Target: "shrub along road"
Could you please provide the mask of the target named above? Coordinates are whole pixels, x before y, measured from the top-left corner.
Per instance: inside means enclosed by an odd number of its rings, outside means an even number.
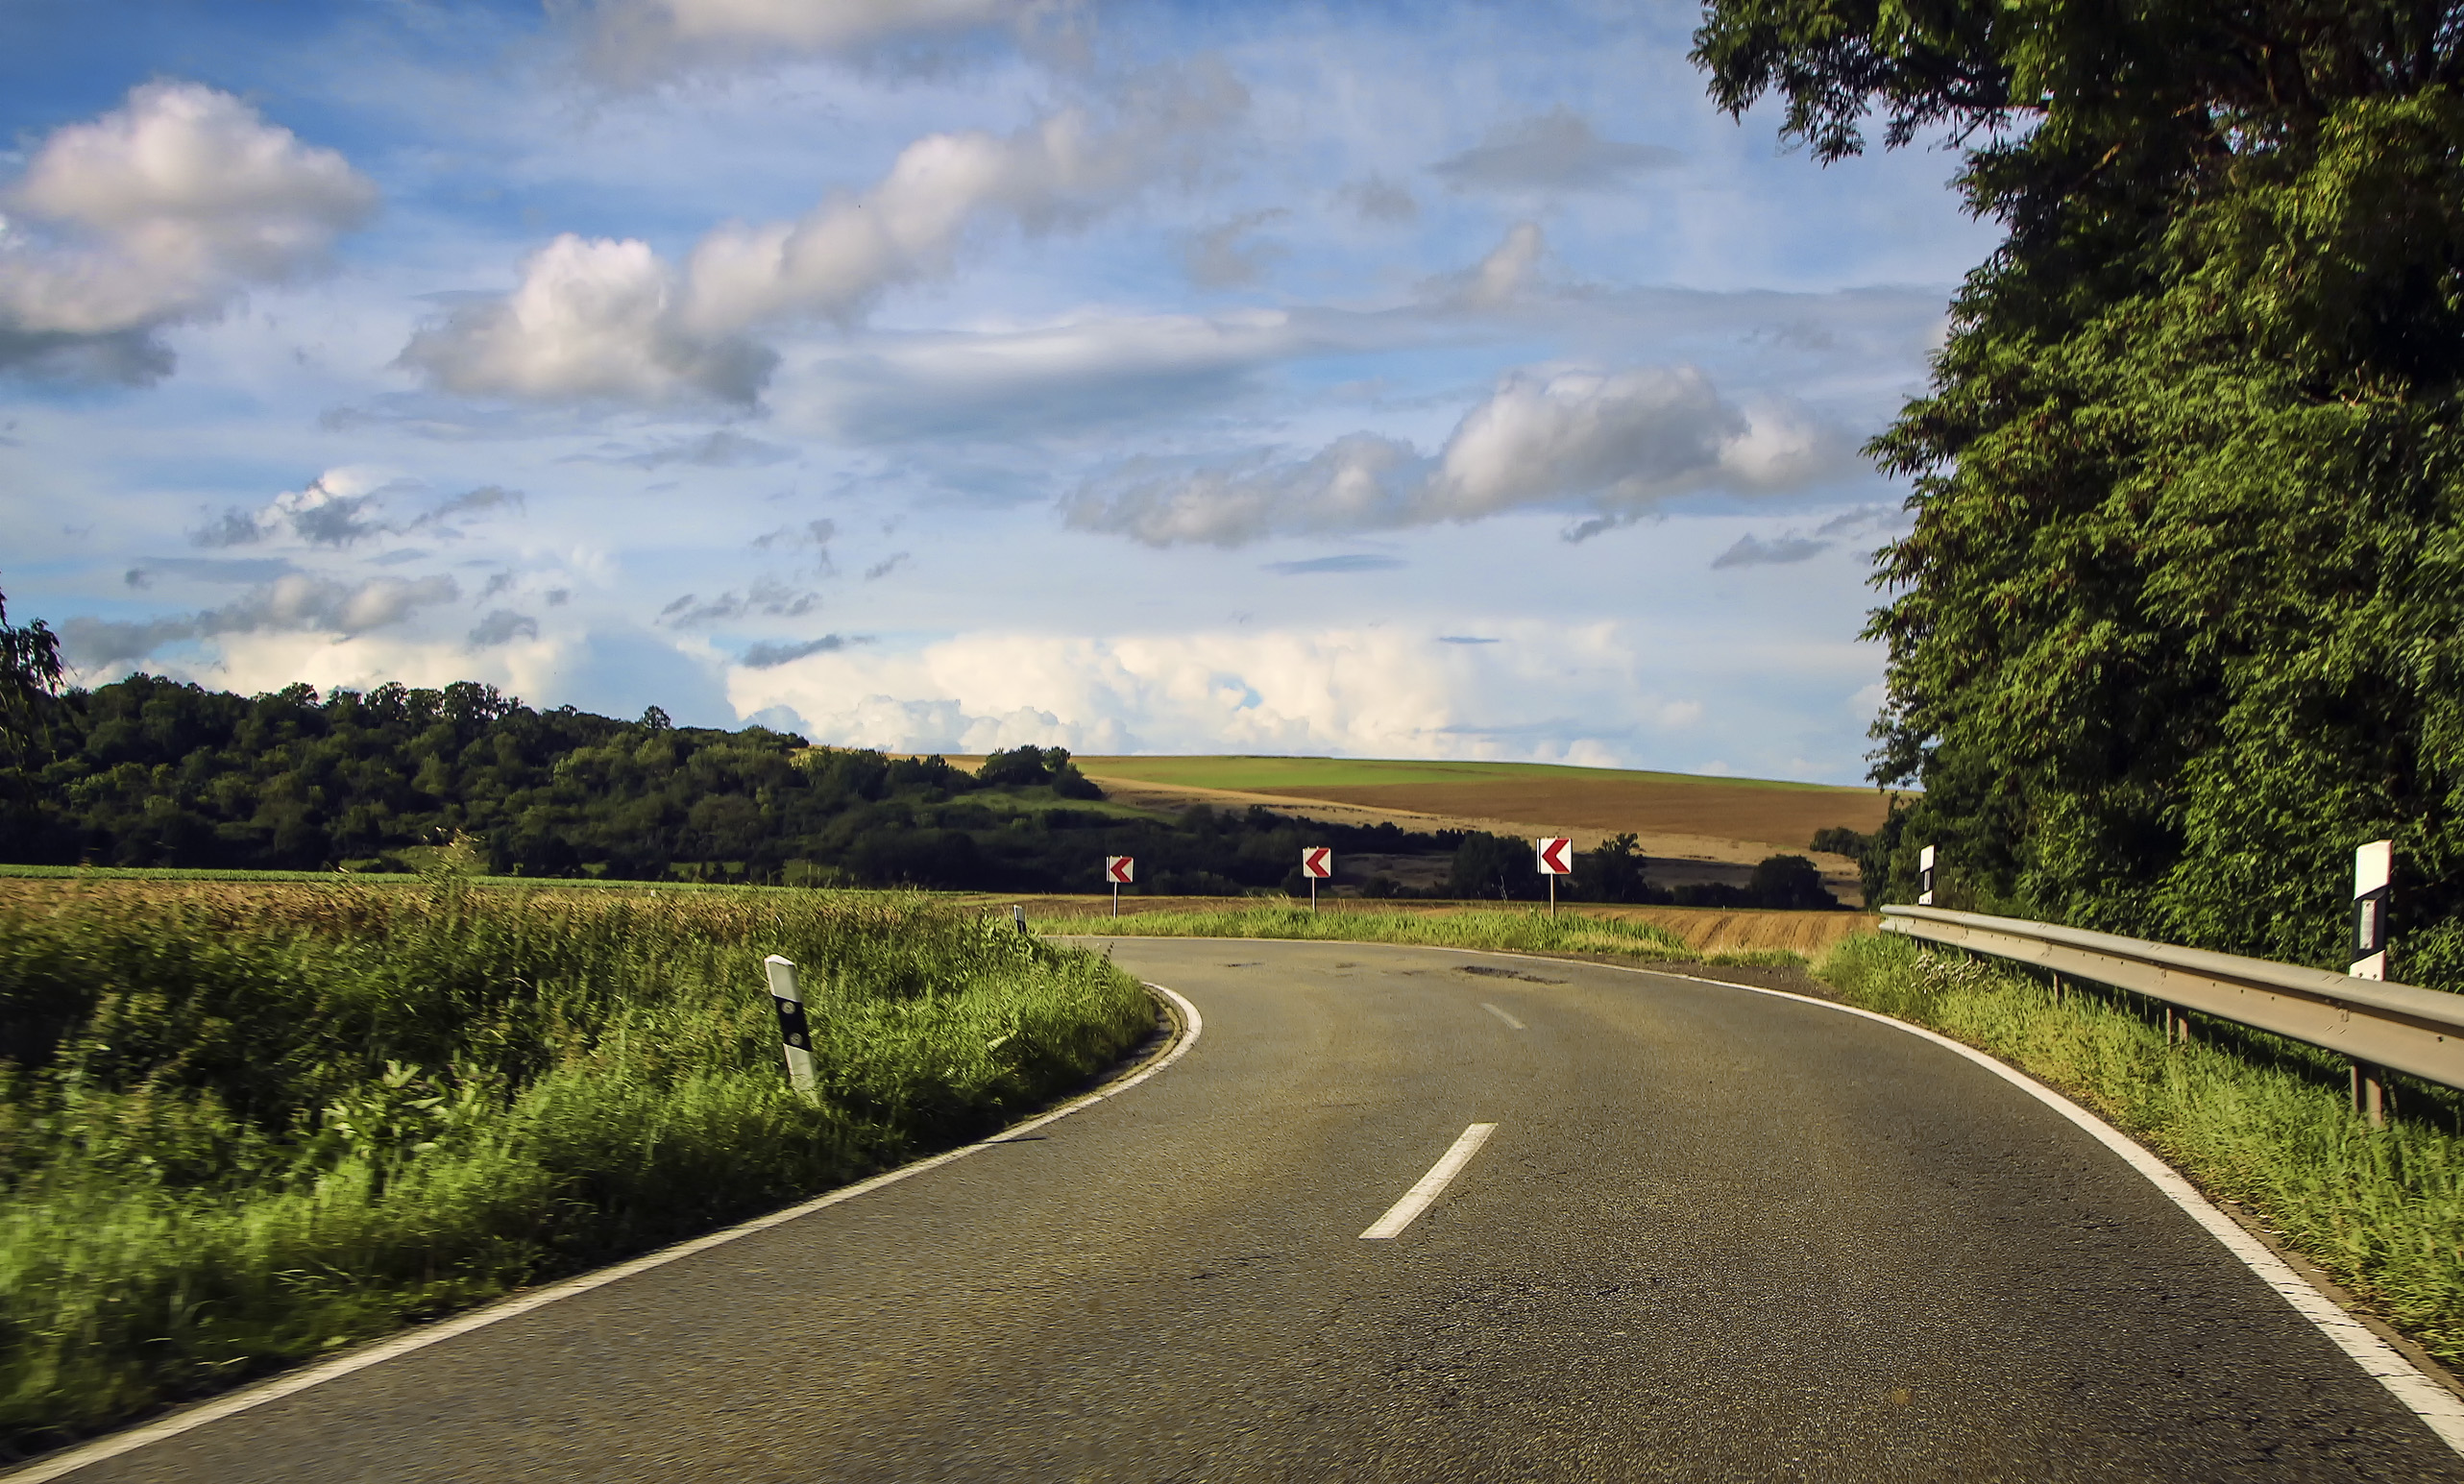
[[[1353,944],[1119,938],[1115,961],[1189,997],[1206,1017],[1199,1044],[1161,1077],[1019,1138],[840,1204],[90,1466],[82,1480],[1521,1478],[2464,1479],[2464,1462],[2144,1180],[2077,1128],[1988,1071],[1915,1036],[1817,1006],[1594,965]],[[1391,1240],[1363,1238],[1478,1123],[1496,1127],[1431,1204]]]

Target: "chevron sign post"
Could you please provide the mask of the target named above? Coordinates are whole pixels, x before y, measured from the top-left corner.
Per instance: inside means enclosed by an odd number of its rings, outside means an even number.
[[[1112,916],[1117,917],[1120,887],[1134,881],[1134,858],[1127,856],[1107,856],[1105,866],[1107,878],[1111,883],[1113,896]]]
[[[1539,872],[1548,878],[1549,893],[1549,912],[1553,916],[1556,899],[1555,881],[1558,876],[1573,874],[1571,838],[1540,838],[1536,842]]]
[[[1317,894],[1317,881],[1332,877],[1330,847],[1305,847],[1302,854],[1302,871],[1310,881],[1312,914],[1318,911]]]

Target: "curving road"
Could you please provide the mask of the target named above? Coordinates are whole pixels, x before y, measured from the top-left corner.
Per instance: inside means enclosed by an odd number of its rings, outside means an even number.
[[[1908,1034],[1818,1007],[1661,976],[1443,951],[1343,945],[1119,938],[1114,958],[1198,1005],[1206,1031],[1182,1062],[1120,1096],[915,1178],[77,1471],[74,1480],[458,1480],[1869,1479],[2464,1480],[2464,1462],[2153,1186],[2076,1127],[1986,1070]],[[1495,1126],[1416,1217],[1393,1209],[1476,1124]]]

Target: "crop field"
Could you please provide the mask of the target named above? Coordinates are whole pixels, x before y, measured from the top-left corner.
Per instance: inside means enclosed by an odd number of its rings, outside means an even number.
[[[1868,832],[1885,818],[1888,799],[1876,790],[1777,781],[1510,763],[1393,761],[1228,756],[1224,757],[1089,757],[1077,760],[1084,771],[1120,797],[1139,796],[1141,789],[1219,794],[1225,802],[1323,803],[1374,815],[1471,827],[1515,826],[1563,830],[1586,845],[1608,834],[1631,832],[1649,839],[1692,839],[1801,851],[1818,830],[1837,825]]]

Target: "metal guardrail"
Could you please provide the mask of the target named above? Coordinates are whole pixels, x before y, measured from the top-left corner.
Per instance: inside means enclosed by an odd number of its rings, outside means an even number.
[[[2349,977],[2345,974],[2030,921],[1927,907],[1883,906],[1884,931],[2035,964],[2053,972],[2120,987],[2170,1006],[2263,1030],[2344,1055],[2354,1062],[2354,1103],[2378,1120],[2385,1104],[2380,1067],[2464,1089],[2464,995]]]

